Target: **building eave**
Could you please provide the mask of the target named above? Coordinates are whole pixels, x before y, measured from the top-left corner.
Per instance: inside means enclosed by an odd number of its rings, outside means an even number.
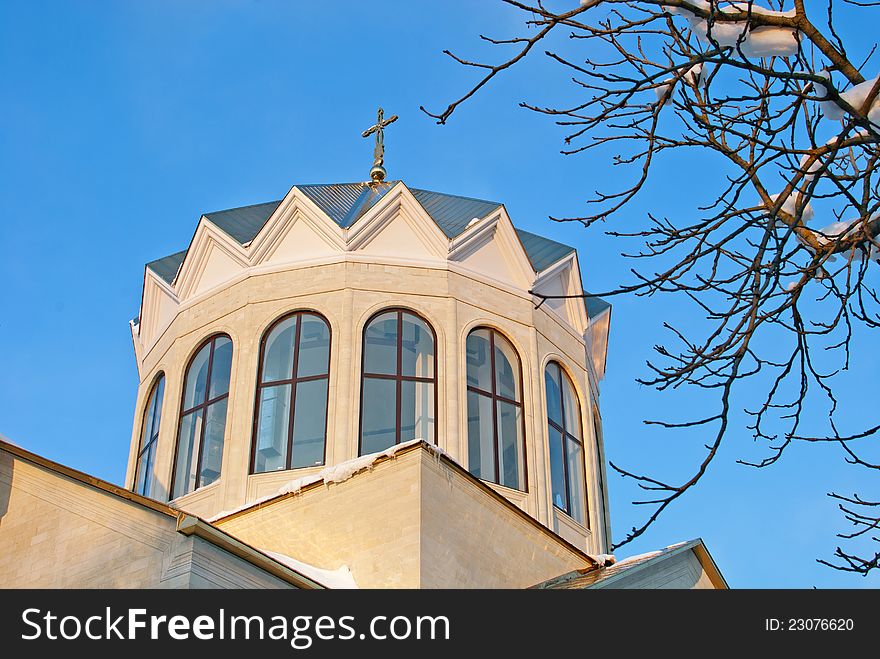
[[[250,563],[256,567],[301,589],[326,589],[324,585],[286,566],[275,559],[254,547],[215,527],[211,524],[195,516],[187,514],[179,514],[177,522],[177,531],[183,535],[198,537]]]
[[[71,479],[88,486],[150,509],[156,512],[176,518],[182,513],[170,506],[118,486],[98,478],[46,458],[6,441],[0,440],[0,449],[28,462],[54,473]]]
[[[533,586],[532,588],[540,589],[566,587],[577,589],[588,589],[613,588],[617,582],[629,579],[640,572],[651,569],[684,553],[692,551],[711,582],[716,589],[729,589],[728,585],[700,537],[692,540],[667,547],[654,555],[625,568],[620,569],[627,559],[613,564],[607,567],[618,570],[610,575],[585,584],[579,585],[575,583],[587,575],[592,575],[602,570],[603,566],[597,566],[593,568],[577,570],[567,573]],[[565,586],[572,583],[576,585]]]
[[[296,571],[273,558],[198,517],[185,513],[170,506],[120,487],[101,479],[46,458],[0,438],[0,450],[57,475],[73,480],[81,484],[176,520],[176,531],[184,535],[198,537],[244,560],[258,568],[298,588],[309,589],[324,589],[324,585]]]

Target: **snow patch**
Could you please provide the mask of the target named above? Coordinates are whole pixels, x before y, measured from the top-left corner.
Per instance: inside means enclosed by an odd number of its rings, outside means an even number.
[[[875,77],[854,86],[839,94],[841,99],[856,110],[860,110],[867,100],[869,94],[879,78]],[[833,101],[829,100],[819,101],[819,108],[825,118],[833,120],[843,119],[846,113],[843,108]],[[875,126],[880,128],[880,94],[878,94],[868,110],[867,118]],[[815,83],[817,94],[821,97],[828,97],[828,88],[831,84],[830,73],[824,69],[816,74],[829,82],[827,84]]]
[[[280,553],[265,549],[258,549],[275,560],[331,589],[357,589],[358,587],[349,568],[345,564],[335,570],[329,570],[316,567]]]
[[[807,164],[812,156],[809,154],[805,154],[801,159],[799,165],[800,170],[805,172],[804,173],[803,179],[805,183],[811,182],[815,177],[817,172],[823,167],[823,161],[821,157],[817,158],[808,166]]]
[[[819,234],[824,234],[819,238],[831,238],[836,239],[848,233],[855,226],[859,219],[860,218],[855,218],[848,220],[835,222],[818,230]]]
[[[797,55],[800,41],[798,31],[789,27],[763,26],[750,29],[748,21],[729,21],[715,20],[710,27],[708,20],[698,16],[685,7],[663,7],[668,13],[681,16],[687,20],[692,31],[700,41],[708,45],[737,48],[747,57],[785,57]],[[767,9],[753,4],[750,9],[752,14],[780,16],[790,18],[796,15],[794,9],[783,12]],[[716,10],[716,15],[750,10],[749,3],[734,2],[729,5]],[[704,0],[694,0],[691,4],[695,7],[708,12],[712,9],[710,3]]]
[[[688,544],[687,541],[677,543],[666,546],[663,550],[656,550],[628,557],[612,563],[618,566],[624,566],[636,562],[640,562],[657,556]],[[602,554],[602,555],[595,557],[598,561],[599,558],[608,555]],[[614,560],[613,554],[611,558],[613,562]],[[606,564],[607,566],[611,564]]]
[[[775,16],[790,18],[796,17],[796,9],[792,9],[784,11],[772,10],[753,3],[738,1],[730,1],[723,7],[719,8],[720,13],[725,13],[748,12],[750,8],[753,15]],[[707,12],[711,11],[711,3],[707,0],[689,0],[689,5]],[[663,9],[669,13],[673,14],[694,13],[685,7],[670,7],[664,6]]]
[[[600,567],[608,567],[616,563],[616,557],[612,554],[606,554],[602,554],[594,555],[588,555],[591,559],[595,561]]]
[[[664,550],[657,550],[653,551],[628,557],[615,563],[615,565],[620,566],[626,565],[635,562],[639,562],[660,555]]]
[[[837,221],[819,229],[815,230],[815,236],[820,245],[824,246],[832,243],[859,229],[862,225],[860,218],[852,218],[847,220]],[[867,257],[880,263],[880,237],[873,237],[865,240],[862,246],[867,253]],[[850,251],[848,258],[851,260],[860,253],[865,255],[865,251],[855,249]],[[798,235],[798,239],[810,252],[814,251]],[[880,214],[876,214],[867,221],[872,223],[880,218]],[[834,262],[836,258],[832,255],[825,259],[829,262]]]
[[[834,101],[828,100],[823,100],[819,102],[819,108],[822,114],[825,118],[834,120],[843,118],[843,110]],[[818,96],[824,98],[828,98],[828,88],[831,78],[828,70],[823,69],[815,74],[828,82],[828,84],[818,83],[814,83],[815,88]]]
[[[654,90],[657,100],[655,105],[662,107],[668,101],[671,96],[672,89],[674,85],[674,79],[668,78],[661,84],[654,88]]]
[[[688,68],[684,77],[686,81],[696,86],[699,86],[705,83],[704,67],[702,62],[699,62]]]
[[[331,466],[325,468],[315,474],[290,481],[279,489],[276,495],[299,492],[305,486],[321,481],[326,484],[333,483],[339,483],[349,479],[355,474],[370,468],[379,458],[392,456],[402,449],[423,442],[420,438],[395,445],[384,451],[369,454]],[[434,446],[438,452],[442,450]]]
[[[798,204],[797,203],[798,194],[795,192],[787,197],[781,207],[780,210],[789,214],[794,217],[796,214]],[[801,220],[805,223],[811,222],[815,215],[815,210],[808,201],[801,209]],[[769,196],[775,206],[780,193]],[[785,223],[777,220],[777,226],[786,227]]]
[[[338,464],[326,467],[316,473],[292,480],[283,484],[275,493],[261,497],[236,508],[222,511],[206,520],[212,522],[272,500],[282,495],[299,493],[303,489],[309,485],[323,481],[327,486],[331,483],[339,483],[349,479],[357,473],[369,469],[379,458],[390,457],[405,448],[423,442],[420,437],[412,440],[395,445],[383,451],[364,455]],[[450,457],[443,449],[429,442],[425,442],[427,447],[438,456]]]
[[[699,87],[705,84],[705,70],[702,62],[697,63],[684,69],[680,78],[688,84]],[[677,79],[671,77],[662,81],[654,90],[657,100],[654,105],[661,107],[665,105],[670,99]]]
[[[869,94],[879,79],[876,77],[854,86],[840,95],[842,100],[857,110],[861,109],[867,101]],[[880,93],[878,93],[871,105],[868,111],[867,116],[868,120],[875,126],[880,128]]]

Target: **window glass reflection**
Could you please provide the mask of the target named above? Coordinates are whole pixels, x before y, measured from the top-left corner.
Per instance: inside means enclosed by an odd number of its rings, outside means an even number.
[[[252,472],[257,473],[314,466],[324,464],[325,453],[331,335],[329,324],[325,319],[314,313],[298,311],[276,322],[264,337],[262,345],[262,377],[258,389],[257,421],[255,425]],[[283,380],[283,385],[271,384]]]

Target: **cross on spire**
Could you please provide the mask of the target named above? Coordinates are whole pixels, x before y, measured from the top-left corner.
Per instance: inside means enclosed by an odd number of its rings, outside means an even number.
[[[377,123],[363,132],[362,136],[365,138],[374,133],[376,134],[376,144],[374,150],[374,163],[370,173],[371,180],[377,183],[383,181],[386,175],[386,171],[384,167],[384,128],[398,119],[398,115],[392,115],[388,120],[384,119],[384,108],[378,107]]]

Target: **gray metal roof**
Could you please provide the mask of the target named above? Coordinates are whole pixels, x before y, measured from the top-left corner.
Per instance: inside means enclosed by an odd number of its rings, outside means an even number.
[[[611,307],[610,303],[599,297],[591,296],[593,297],[587,296],[584,299],[587,312],[590,318],[594,318],[607,309]]]
[[[420,189],[409,188],[420,204],[438,225],[448,238],[453,238],[461,234],[473,219],[482,219],[501,206],[501,203],[434,192]]]
[[[146,264],[146,267],[150,269],[166,282],[170,284],[172,283],[188,250],[184,250],[174,254],[155,260]]]
[[[573,247],[548,239],[521,229],[516,229],[518,236],[536,272],[540,272],[575,251]]]
[[[375,184],[363,183],[303,185],[295,186],[317,205],[320,209],[342,228],[348,228],[378,202],[397,182],[391,181]]]
[[[382,198],[398,181],[392,181],[379,184],[359,183],[300,185],[296,187],[342,228],[350,227]],[[503,205],[498,202],[445,194],[421,189],[409,188],[417,200],[447,237],[453,238],[462,233],[473,219],[482,219]],[[205,217],[238,242],[244,245],[254,239],[282,201],[278,200],[254,205],[207,213]],[[517,228],[520,240],[534,269],[539,272],[573,252],[574,248]],[[146,265],[166,281],[172,282],[187,251],[183,251],[152,262]]]
[[[240,243],[244,244],[253,240],[268,219],[280,204],[282,200],[274,201],[232,209],[206,213],[205,216],[225,232]]]

